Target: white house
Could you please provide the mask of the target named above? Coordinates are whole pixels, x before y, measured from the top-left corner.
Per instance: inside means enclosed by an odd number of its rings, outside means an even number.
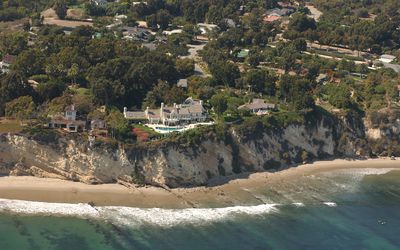
[[[203,106],[203,101],[190,98],[188,98],[181,104],[175,104],[172,106],[166,106],[162,103],[160,109],[152,109],[148,108],[144,111],[128,111],[127,108],[124,108],[124,117],[129,120],[146,121],[151,124],[161,124],[171,126],[182,124],[190,124],[194,123],[205,122],[208,117],[208,113]]]
[[[173,29],[175,30],[167,31],[166,31],[161,32],[165,35],[169,36],[175,34],[180,34],[184,31],[181,29]]]
[[[77,132],[81,130],[82,132],[85,128],[86,122],[81,120],[76,120],[77,116],[77,112],[74,105],[69,105],[65,110],[65,112],[63,116],[60,115],[52,117],[51,120],[48,124],[50,128],[61,128],[66,130],[69,132]]]
[[[206,35],[208,32],[218,29],[218,25],[213,24],[199,23],[197,25],[202,35]]]
[[[188,80],[186,79],[179,79],[177,83],[177,87],[184,88],[188,88]]]
[[[392,55],[384,54],[385,55],[381,55],[381,58],[380,56],[379,61],[383,62],[384,63],[389,63],[393,62],[396,58],[396,57]]]
[[[276,105],[271,103],[266,103],[265,100],[261,99],[253,99],[251,103],[245,104],[241,106],[238,107],[239,110],[250,110],[253,114],[260,115],[258,116],[267,114],[270,110],[274,110],[276,107]]]
[[[10,69],[10,68],[15,61],[17,57],[12,55],[6,54],[3,58],[1,62],[0,63],[0,69],[2,72],[3,73],[8,73]]]
[[[108,1],[106,0],[91,0],[91,4],[92,3],[95,5],[100,6],[104,6],[108,4]]]
[[[105,121],[101,119],[95,119],[91,120],[90,124],[90,128],[93,130],[103,130],[107,129],[107,126]]]

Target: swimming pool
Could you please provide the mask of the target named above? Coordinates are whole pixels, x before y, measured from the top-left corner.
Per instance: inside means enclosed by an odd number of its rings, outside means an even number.
[[[168,132],[179,132],[183,130],[185,128],[183,127],[155,127],[155,130],[158,130]]]

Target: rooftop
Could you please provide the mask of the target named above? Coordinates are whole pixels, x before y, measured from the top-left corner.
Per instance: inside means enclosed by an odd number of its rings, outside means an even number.
[[[76,111],[75,106],[76,105],[70,105],[66,107],[65,110],[67,112]]]
[[[16,56],[7,54],[3,57],[2,61],[3,63],[12,64],[15,62],[16,58]]]
[[[293,9],[289,8],[284,8],[278,9],[280,8],[276,8],[274,9],[268,10],[266,13],[266,15],[272,15],[287,16],[293,13],[294,11]]]
[[[383,54],[383,56],[382,54],[380,58],[383,59],[394,60],[396,57],[392,55],[387,54]]]
[[[263,21],[266,22],[272,22],[280,20],[282,17],[277,15],[270,15],[266,17],[264,17]]]
[[[177,86],[182,88],[186,88],[188,87],[188,83],[187,79],[181,79],[177,82]]]
[[[137,120],[145,120],[146,118],[145,112],[141,111],[128,111],[126,112],[125,113],[125,117],[126,119]]]
[[[266,103],[264,99],[253,99],[253,101],[251,103],[245,104],[239,107],[239,109],[251,109],[249,110],[258,109],[273,109],[277,106],[274,104],[270,103]]]
[[[249,50],[247,49],[242,49],[237,55],[238,58],[244,58],[248,57],[249,53]]]

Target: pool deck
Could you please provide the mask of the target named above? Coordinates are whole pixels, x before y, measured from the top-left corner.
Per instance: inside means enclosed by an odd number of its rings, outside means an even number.
[[[166,134],[174,132],[183,132],[188,130],[193,129],[199,126],[207,126],[214,125],[214,122],[206,122],[202,123],[198,123],[180,126],[170,126],[159,124],[146,124],[144,125],[152,129],[158,133],[162,134]]]

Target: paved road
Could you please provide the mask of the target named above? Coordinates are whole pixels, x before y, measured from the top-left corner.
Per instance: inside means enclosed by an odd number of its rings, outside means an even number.
[[[315,55],[322,58],[337,60],[337,61],[346,60],[345,58],[341,58],[337,57],[329,56],[316,53],[312,53],[306,51],[302,52],[302,53],[310,55]],[[368,64],[368,62],[364,61],[354,61],[356,65],[357,64]]]
[[[195,60],[195,75],[202,77],[210,77],[210,75],[205,72],[200,66],[198,62],[199,61],[201,60],[198,55],[198,51],[202,50],[206,44],[204,43],[205,44],[195,45],[188,45],[189,49],[189,54],[188,56],[184,56],[181,58],[189,58]]]
[[[316,8],[315,6],[308,4],[305,6],[310,10],[311,14],[308,16],[310,17],[317,21],[318,21],[320,17],[323,13]]]

